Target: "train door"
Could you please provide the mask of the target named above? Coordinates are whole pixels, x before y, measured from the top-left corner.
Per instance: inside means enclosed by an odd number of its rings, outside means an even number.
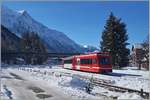
[[[79,70],[80,70],[80,58],[77,58],[76,62],[77,60],[77,64],[76,69]]]
[[[90,61],[89,62],[89,66],[88,64],[89,68],[89,71],[93,72],[97,72],[99,69],[98,68],[100,67],[96,66],[99,64],[97,64],[97,60],[94,56],[94,59],[93,57],[89,59]]]
[[[93,68],[98,67],[97,60],[96,58],[92,58],[92,66],[95,67]]]
[[[75,56],[72,61],[72,69],[75,70],[76,68],[76,61]]]

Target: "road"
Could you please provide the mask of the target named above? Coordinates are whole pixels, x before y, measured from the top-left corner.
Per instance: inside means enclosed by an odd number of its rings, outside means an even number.
[[[4,69],[2,73],[1,74],[1,89],[2,87],[4,91],[5,90],[4,87],[5,87],[10,91],[12,95],[11,96],[13,100],[73,100],[69,96],[64,94],[59,90],[58,90],[53,87],[48,86],[41,82],[37,80],[31,80],[27,78],[29,76],[25,77],[20,75],[15,74],[15,72],[7,70]],[[7,99],[6,98],[2,96],[1,100]]]

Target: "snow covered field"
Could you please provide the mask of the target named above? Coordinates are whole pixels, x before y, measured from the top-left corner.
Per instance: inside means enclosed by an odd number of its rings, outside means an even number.
[[[1,92],[2,100],[9,100],[13,97],[13,100],[42,100],[36,95],[40,94],[30,90],[29,87],[38,87],[43,90],[45,91],[40,93],[42,94],[46,94],[50,96],[44,99],[45,100],[106,100],[111,99],[109,100],[124,99],[138,99],[136,100],[144,99],[135,93],[127,93],[129,92],[123,93],[112,91],[111,91],[102,87],[94,86],[90,95],[85,90],[86,85],[87,87],[88,81],[79,79],[79,78],[74,76],[79,75],[97,78],[109,80],[111,81],[113,85],[121,86],[139,90],[142,88],[145,91],[150,92],[149,89],[149,85],[150,81],[148,77],[149,73],[148,71],[128,70],[113,70],[114,73],[111,75],[106,75],[98,74],[83,72],[64,69],[57,67],[49,68],[48,66],[45,68],[39,68],[31,66],[29,66],[33,68],[18,69],[17,66],[11,66],[11,68],[3,69],[2,70],[1,77],[2,81],[1,88]],[[66,73],[71,73],[73,77],[63,76],[59,76],[60,71],[61,72]],[[19,76],[19,78],[17,77],[14,78],[15,75]],[[12,67],[16,67],[17,68],[12,68]],[[124,73],[125,74],[120,74],[120,73]],[[55,72],[55,74],[51,73]],[[12,73],[16,74],[14,75]]]
[[[70,70],[55,67],[51,69],[44,68],[46,69],[43,68],[39,70],[42,72],[46,72],[44,71],[50,72],[54,71],[55,72],[62,72],[71,73],[75,75],[80,75],[89,77],[93,77],[92,76],[96,78],[102,79],[111,80],[112,83],[114,83],[114,85],[120,86],[124,87],[138,90],[142,89],[147,92],[150,92],[150,87],[149,83],[150,85],[149,71],[145,71],[133,70],[127,69],[129,70],[113,70],[113,74],[107,75],[93,73],[83,72],[78,71]]]

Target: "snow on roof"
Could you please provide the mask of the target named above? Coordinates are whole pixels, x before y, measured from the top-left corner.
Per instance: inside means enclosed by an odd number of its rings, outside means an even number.
[[[143,46],[139,43],[137,43],[134,45],[134,49],[135,48],[141,49],[142,47]]]
[[[20,61],[24,61],[24,59],[20,58],[15,58]]]
[[[63,60],[69,60],[74,58],[74,56],[70,56],[70,57],[63,58]]]
[[[145,57],[141,60],[143,61],[146,61],[147,59]]]

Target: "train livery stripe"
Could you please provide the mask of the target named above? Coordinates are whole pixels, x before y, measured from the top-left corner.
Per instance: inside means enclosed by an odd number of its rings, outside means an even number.
[[[81,67],[80,66],[76,66],[76,69],[79,70],[80,70]]]
[[[89,68],[100,69],[99,67],[87,66],[80,66],[80,68]]]
[[[72,64],[64,64],[64,68],[67,68],[72,69]]]

